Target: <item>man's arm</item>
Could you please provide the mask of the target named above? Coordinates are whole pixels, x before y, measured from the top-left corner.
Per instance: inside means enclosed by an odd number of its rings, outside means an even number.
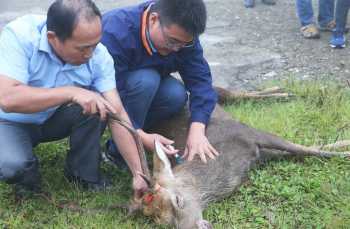
[[[62,104],[72,102],[77,103],[82,106],[84,113],[89,114],[101,113],[102,118],[106,117],[106,113],[109,111],[115,112],[112,106],[97,93],[81,88],[70,86],[55,88],[37,88],[26,85],[18,81],[3,75],[0,75],[0,107],[4,112],[25,113],[33,113],[42,111],[52,107],[58,106]]]
[[[219,154],[210,143],[205,135],[205,128],[209,121],[212,112],[215,106],[217,100],[217,96],[212,86],[212,79],[209,66],[203,55],[203,50],[198,39],[196,39],[195,47],[181,51],[181,57],[182,63],[180,64],[181,68],[179,72],[185,84],[186,89],[190,92],[190,107],[191,117],[190,119],[191,123],[188,134],[187,141],[183,157],[186,157],[189,161],[193,159],[195,155],[199,155],[203,162],[207,162],[206,155],[213,159]]]
[[[135,192],[136,197],[140,197],[141,193],[147,190],[147,185],[139,174],[143,174],[140,159],[135,141],[132,136],[126,128],[115,122],[109,120],[109,126],[112,133],[112,137],[118,148],[123,157],[127,163],[132,173],[133,177],[133,185]],[[130,120],[122,104],[119,96],[115,88],[114,89],[103,93],[104,98],[112,105],[116,112],[122,119],[131,124]]]

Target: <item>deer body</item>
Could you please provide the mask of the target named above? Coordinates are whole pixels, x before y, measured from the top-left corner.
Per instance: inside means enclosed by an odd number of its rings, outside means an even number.
[[[207,207],[208,203],[219,200],[229,195],[243,183],[247,178],[248,171],[253,167],[262,159],[261,148],[258,143],[258,139],[262,133],[254,129],[233,120],[221,107],[217,106],[213,114],[210,124],[207,129],[207,136],[212,145],[221,153],[215,160],[209,160],[206,165],[198,159],[178,165],[172,170],[175,178],[172,182],[176,188],[175,193],[179,192],[184,200],[185,205],[182,211],[178,211],[177,215],[182,214],[184,215],[177,217],[184,220],[179,220],[178,228],[197,228],[195,222],[202,219],[202,210]],[[188,115],[185,113],[168,122],[164,126],[160,125],[157,131],[175,140],[176,148],[183,149],[186,142],[187,125]]]
[[[192,161],[187,161],[182,164],[176,166],[172,169],[163,165],[170,162],[163,159],[159,160],[159,155],[165,154],[159,147],[154,158],[154,171],[153,176],[159,187],[161,187],[160,191],[155,194],[156,201],[152,204],[144,207],[146,215],[153,215],[157,222],[171,224],[180,229],[199,228],[211,228],[210,224],[202,218],[202,211],[210,202],[219,200],[229,195],[235,190],[246,180],[249,170],[258,163],[266,159],[288,155],[297,155],[302,156],[311,155],[327,157],[338,155],[349,156],[349,153],[337,153],[321,151],[321,150],[296,144],[286,141],[279,137],[247,126],[234,120],[218,105],[217,105],[212,115],[211,121],[207,128],[206,134],[210,142],[221,154],[214,160],[209,160],[206,165],[197,158]],[[186,142],[188,122],[188,111],[163,124],[159,124],[155,131],[174,140],[176,148],[183,149]]]

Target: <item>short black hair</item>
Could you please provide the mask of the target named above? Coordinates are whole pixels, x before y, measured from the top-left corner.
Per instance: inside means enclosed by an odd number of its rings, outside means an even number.
[[[91,20],[97,17],[101,18],[101,13],[100,11],[92,0],[56,0],[49,8],[47,15],[47,23],[46,21],[48,31],[53,31],[59,39],[62,42],[71,37],[74,29],[81,18],[87,20]]]
[[[188,33],[194,36],[198,36],[204,32],[206,27],[207,15],[206,7],[203,0],[156,0],[154,5],[152,7],[151,12],[157,12],[160,16],[160,21],[166,25],[177,24],[182,28]]]

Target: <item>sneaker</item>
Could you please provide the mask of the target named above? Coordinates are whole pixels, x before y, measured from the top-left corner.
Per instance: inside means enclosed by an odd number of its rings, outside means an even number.
[[[127,164],[117,148],[112,139],[108,139],[105,145],[105,150],[106,148],[104,155],[107,160],[116,166],[121,170],[123,171],[127,171],[129,169]]]
[[[105,191],[111,188],[112,187],[112,183],[110,179],[105,176],[101,175],[99,181],[95,182],[91,182],[84,180],[79,177],[72,175],[69,171],[65,169],[64,171],[64,175],[67,179],[70,182],[76,184],[80,186],[85,190],[94,192]]]
[[[330,42],[330,46],[333,48],[345,48],[346,46],[346,39],[344,35],[344,33],[340,32],[334,31],[332,34]]]
[[[311,39],[315,39],[320,38],[320,34],[318,28],[314,25],[316,24],[311,24],[301,27],[300,31],[304,38]]]
[[[253,8],[255,4],[255,0],[244,0],[244,6],[247,8]]]
[[[332,20],[325,25],[319,25],[319,30],[324,31],[332,32],[335,31],[336,25],[336,24],[335,20]]]
[[[275,5],[276,3],[276,1],[274,0],[262,0],[262,3],[268,5]]]

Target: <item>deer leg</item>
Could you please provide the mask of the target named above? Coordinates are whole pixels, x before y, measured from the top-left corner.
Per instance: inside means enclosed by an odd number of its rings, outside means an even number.
[[[260,149],[263,155],[265,155],[269,157],[288,156],[288,155],[293,156],[314,156],[327,158],[334,157],[343,157],[350,158],[350,152],[348,151],[339,152],[333,151],[326,151],[318,148],[312,147],[307,147],[305,146],[292,143],[289,143],[288,146],[284,147],[284,149],[271,147],[265,147]],[[336,145],[337,144],[332,144],[333,148],[331,149],[334,150],[339,146],[339,147],[343,146],[342,144]]]
[[[330,144],[318,147],[316,148],[323,149],[329,149],[333,150],[336,149],[340,149],[345,148],[350,146],[350,140],[341,140],[343,141],[338,141],[332,144]]]
[[[267,88],[261,91],[255,91],[256,94],[265,94],[280,93],[284,93],[284,90],[281,88],[276,86],[276,87]]]
[[[279,137],[272,134],[251,129],[249,132],[249,135],[254,137],[255,141],[259,148],[262,153],[262,156],[266,156],[268,157],[289,155],[294,156],[292,155],[299,156],[297,155],[304,156],[310,156],[327,157],[327,158],[336,156],[341,157],[350,157],[350,152],[339,152],[323,150],[322,147],[309,147],[293,143],[285,140]],[[333,146],[332,150],[336,150],[335,149],[345,145],[350,144],[350,141],[343,141],[330,145]]]
[[[234,92],[220,87],[214,87],[219,97],[219,103],[221,103],[242,99],[254,99],[275,98],[287,98],[293,95],[284,92],[282,88],[276,87],[268,88],[264,90],[260,91],[253,91],[249,92],[239,91]]]

